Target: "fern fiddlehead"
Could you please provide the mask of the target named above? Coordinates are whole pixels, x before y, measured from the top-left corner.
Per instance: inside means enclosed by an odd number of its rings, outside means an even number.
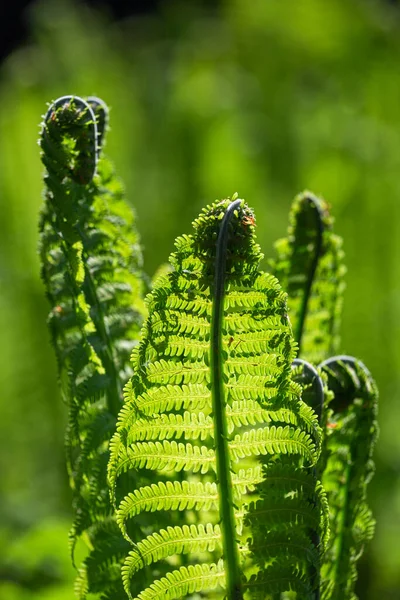
[[[264,598],[299,587],[311,597],[313,585],[304,585],[306,565],[318,562],[320,549],[310,542],[309,530],[325,528],[323,493],[311,471],[318,458],[320,435],[317,417],[301,399],[301,386],[291,381],[291,364],[296,352],[286,311],[286,299],[276,279],[257,270],[261,254],[254,238],[254,215],[243,201],[224,200],[206,208],[194,223],[194,234],[176,239],[176,252],[169,258],[174,270],[159,279],[147,299],[149,315],[143,329],[142,341],[133,354],[134,374],[125,389],[125,401],[111,445],[109,478],[117,508],[117,520],[126,538],[134,545],[123,567],[123,580],[127,594],[140,600],[185,597],[196,591],[213,598],[221,597],[225,588],[229,598],[238,598],[242,587],[244,598],[259,598],[261,588]],[[114,486],[126,471],[135,474],[135,486],[128,495],[120,495]],[[239,572],[230,573],[223,539],[227,535],[239,558]],[[217,411],[222,417],[221,405],[225,407],[226,427],[214,428]],[[220,502],[230,478],[232,483],[232,502]],[[213,384],[223,386],[223,402],[215,403]],[[227,534],[225,521],[231,511],[236,531]],[[216,452],[227,464],[222,478]],[[217,376],[213,371],[217,351]],[[225,259],[220,260],[226,239]]]
[[[333,392],[332,410],[327,429],[327,463],[323,476],[323,482],[327,491],[331,516],[332,538],[322,566],[322,574],[324,582],[323,600],[355,600],[354,587],[357,576],[356,563],[363,550],[364,544],[373,537],[374,521],[366,501],[366,489],[374,471],[372,453],[377,435],[377,388],[369,372],[362,362],[352,357],[343,355],[330,358],[319,366],[327,374],[329,387]]]
[[[272,271],[288,294],[290,314],[295,337],[299,347],[299,356],[309,361],[313,364],[317,364],[338,350],[339,330],[342,300],[344,285],[343,277],[345,272],[341,239],[332,232],[333,219],[329,213],[328,204],[307,191],[296,197],[291,208],[289,225],[287,238],[276,241],[277,258],[272,264]]]
[[[130,375],[129,354],[137,338],[144,314],[140,251],[132,213],[123,201],[123,191],[109,163],[101,154],[107,123],[107,108],[101,100],[92,97],[88,101],[72,96],[66,96],[55,101],[49,108],[43,122],[40,143],[42,150],[41,158],[46,168],[44,178],[46,191],[40,226],[41,233],[40,252],[42,264],[42,275],[52,310],[49,317],[49,325],[56,353],[62,391],[69,408],[69,423],[66,442],[69,473],[74,494],[75,519],[71,532],[72,552],[77,538],[85,534],[92,552],[81,567],[76,589],[81,599],[89,592],[111,589],[117,594],[121,556],[126,553],[126,542],[121,536],[112,513],[106,478],[109,442],[122,401],[122,386]]]

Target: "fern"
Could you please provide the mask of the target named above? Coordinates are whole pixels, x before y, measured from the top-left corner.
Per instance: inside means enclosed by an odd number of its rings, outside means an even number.
[[[75,592],[82,600],[92,593],[103,600],[133,599],[222,598],[233,600],[355,600],[356,562],[373,531],[373,521],[366,500],[366,487],[373,472],[372,452],[376,437],[376,386],[362,362],[348,356],[328,356],[337,352],[344,272],[341,239],[334,235],[327,204],[307,192],[294,199],[288,238],[279,242],[272,275],[259,271],[261,253],[255,239],[255,215],[243,200],[225,199],[205,208],[193,224],[193,233],[177,238],[169,264],[162,267],[144,304],[145,282],[133,216],[124,202],[122,190],[102,152],[107,124],[107,109],[100,99],[67,96],[52,103],[45,117],[40,141],[45,172],[46,195],[41,220],[42,273],[51,307],[49,323],[57,358],[62,391],[69,408],[67,457],[76,517],[71,531],[71,551],[80,537],[87,540],[89,551],[77,574]]]
[[[78,597],[85,598],[87,593],[106,589],[119,579],[121,548],[126,552],[126,543],[120,535],[113,514],[106,482],[106,470],[109,452],[108,446],[122,401],[122,386],[132,373],[129,364],[130,353],[137,340],[145,311],[143,300],[144,284],[141,272],[141,257],[133,216],[123,200],[123,190],[109,162],[101,156],[107,124],[107,109],[100,99],[90,97],[87,101],[67,95],[51,105],[44,119],[40,141],[45,172],[45,204],[40,221],[42,274],[51,308],[49,325],[58,363],[60,382],[63,396],[69,407],[69,421],[66,446],[75,517],[71,533],[71,549],[73,553],[76,540],[85,533],[92,551],[81,568],[77,584]]]
[[[323,360],[317,370],[321,377],[319,385],[315,369],[303,360],[295,359],[294,364],[294,378],[303,384],[303,399],[311,405],[319,416],[324,433],[320,458],[316,467],[318,477],[322,479],[329,503],[331,533],[329,547],[322,564],[322,598],[326,600],[355,600],[354,585],[357,577],[356,563],[363,551],[365,543],[373,536],[373,519],[366,503],[366,487],[373,473],[372,452],[377,433],[377,390],[374,382],[364,365],[356,359],[344,356],[328,357],[331,352],[337,352],[342,301],[344,267],[342,261],[341,240],[332,233],[332,220],[325,202],[307,192],[295,198],[290,217],[289,238],[277,242],[278,258],[274,270],[287,286],[294,330],[302,355],[316,363]],[[310,386],[314,388],[314,394],[309,394]]]
[[[331,413],[327,430],[327,464],[323,476],[323,483],[328,495],[332,530],[331,543],[322,566],[322,574],[324,581],[324,592],[322,597],[331,600],[351,600],[355,598],[354,585],[357,577],[356,563],[363,551],[365,543],[372,538],[374,530],[374,521],[366,501],[366,489],[374,471],[372,453],[377,435],[377,389],[372,377],[361,361],[348,356],[336,356],[322,363],[321,367],[328,377],[328,383],[334,394]]]
[[[287,317],[286,299],[276,279],[257,270],[261,254],[254,238],[254,215],[242,200],[224,200],[206,208],[194,223],[194,233],[176,240],[176,251],[169,259],[174,270],[158,279],[147,301],[149,316],[144,325],[142,341],[133,354],[133,376],[125,389],[125,401],[111,445],[109,480],[117,506],[117,520],[125,537],[134,544],[122,570],[125,589],[131,598],[179,598],[199,591],[215,599],[226,593],[229,598],[253,597],[256,580],[271,588],[271,595],[299,587],[311,563],[316,569],[321,548],[310,541],[310,526],[325,533],[326,525],[324,494],[311,468],[318,460],[321,436],[316,416],[301,399],[301,386],[291,381],[291,364],[296,351]],[[135,473],[135,487],[124,496],[115,487],[125,472]],[[267,545],[268,535],[278,536],[289,529],[290,536],[281,536],[280,543]],[[286,578],[276,581],[276,564],[285,565]],[[271,484],[277,492],[272,497],[264,492]]]
[[[342,242],[332,231],[333,222],[327,203],[307,191],[296,197],[291,210],[288,237],[276,242],[277,259],[272,262],[272,270],[289,296],[289,306],[294,335],[299,347],[299,355],[315,365],[338,351],[340,319],[344,286],[344,272]]]

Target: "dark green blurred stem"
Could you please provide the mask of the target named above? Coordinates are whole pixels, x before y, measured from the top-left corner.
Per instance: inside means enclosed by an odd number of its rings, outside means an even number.
[[[215,275],[215,295],[213,301],[213,308],[211,326],[211,379],[215,440],[216,463],[219,492],[219,502],[224,559],[226,572],[227,600],[242,600],[243,596],[241,588],[241,576],[236,536],[229,455],[227,423],[226,416],[224,393],[222,347],[222,325],[223,317],[226,256],[228,240],[228,226],[235,210],[241,205],[241,200],[236,200],[230,204],[224,216],[217,241]]]
[[[305,322],[307,315],[309,299],[310,299],[312,287],[321,254],[324,228],[321,209],[316,200],[312,196],[308,196],[303,200],[314,206],[316,219],[316,240],[314,250],[314,255],[310,270],[309,271],[304,293],[303,299],[299,313],[299,317],[297,327],[294,336],[298,346],[298,355],[300,355],[302,347],[302,339],[304,331]]]

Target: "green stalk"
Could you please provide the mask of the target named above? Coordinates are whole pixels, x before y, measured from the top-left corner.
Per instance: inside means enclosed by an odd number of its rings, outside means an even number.
[[[93,320],[97,332],[103,343],[102,350],[99,350],[100,357],[106,372],[112,381],[107,396],[107,404],[109,412],[117,419],[122,403],[122,388],[114,359],[110,338],[105,325],[105,317],[97,293],[96,285],[85,260],[85,277],[87,284],[87,297],[89,304],[97,309],[98,318]],[[81,231],[82,239],[85,239],[83,235]]]
[[[308,305],[311,294],[312,286],[320,257],[322,248],[322,243],[324,228],[324,226],[320,207],[316,199],[311,196],[307,196],[304,200],[308,201],[308,203],[314,205],[316,213],[316,224],[317,234],[314,252],[314,256],[308,276],[304,292],[303,300],[301,305],[297,327],[294,337],[298,345],[298,356],[301,352],[301,346],[305,322],[308,310]]]
[[[212,404],[213,408],[217,479],[219,487],[219,504],[224,558],[226,570],[227,600],[242,600],[243,596],[241,589],[241,577],[236,537],[231,475],[230,469],[227,422],[226,417],[226,405],[224,395],[222,350],[222,327],[224,303],[224,293],[226,257],[228,238],[228,226],[235,210],[241,204],[241,200],[235,200],[229,206],[224,216],[217,241],[215,271],[215,289],[211,325],[211,372]]]

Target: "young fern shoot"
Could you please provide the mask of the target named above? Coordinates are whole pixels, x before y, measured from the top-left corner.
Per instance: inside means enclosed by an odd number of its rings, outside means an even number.
[[[275,278],[258,270],[261,253],[254,239],[254,214],[243,201],[222,200],[204,209],[193,225],[194,233],[176,239],[176,252],[169,258],[174,270],[157,281],[147,300],[149,315],[145,323],[141,343],[133,354],[134,374],[125,391],[125,401],[111,445],[109,477],[112,490],[126,471],[135,473],[135,487],[124,497],[114,492],[118,522],[124,535],[133,545],[123,568],[124,585],[129,597],[139,600],[190,597],[195,591],[208,598],[274,598],[281,593],[297,589],[312,599],[314,582],[305,581],[311,565],[317,566],[322,546],[314,546],[309,531],[311,527],[326,540],[327,516],[323,491],[312,470],[319,457],[321,434],[316,415],[301,399],[301,386],[291,381],[291,366],[296,350],[287,316],[286,297]]]
[[[293,203],[289,218],[288,236],[276,242],[277,259],[272,262],[272,271],[288,294],[289,312],[295,338],[299,348],[298,355],[315,365],[338,351],[342,301],[344,288],[344,275],[346,271],[343,261],[342,239],[332,232],[333,222],[327,203],[309,192],[304,192],[296,197]]]
[[[81,568],[77,584],[78,597],[85,598],[87,593],[110,589],[116,598],[116,588],[121,588],[118,564],[127,546],[116,525],[106,481],[108,446],[122,402],[122,387],[131,373],[129,362],[130,353],[137,340],[145,312],[143,300],[144,285],[141,273],[141,255],[133,216],[123,197],[123,190],[110,164],[101,154],[107,123],[107,107],[97,98],[84,99],[67,95],[54,102],[45,115],[40,139],[41,157],[45,167],[45,202],[40,221],[40,253],[46,293],[52,307],[49,317],[49,325],[57,359],[61,389],[69,410],[69,423],[66,441],[68,469],[72,488],[75,518],[71,532],[71,548],[73,553],[76,540],[84,534],[91,552]]]

